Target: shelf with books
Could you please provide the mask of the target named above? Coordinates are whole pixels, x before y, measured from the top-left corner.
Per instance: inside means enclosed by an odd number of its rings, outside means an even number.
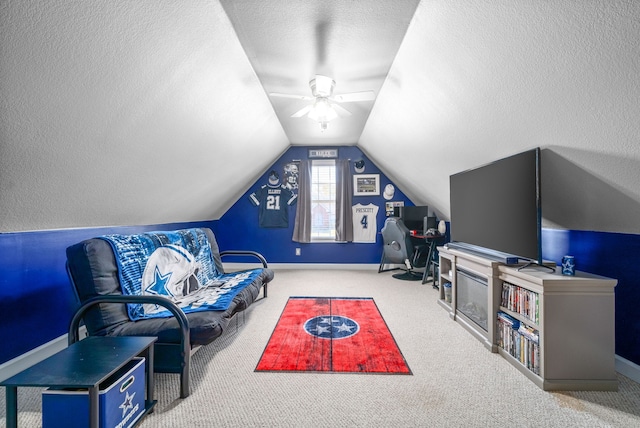
[[[520,320],[533,325],[537,328],[540,318],[540,298],[538,293],[511,283],[504,281],[502,284],[502,289],[500,307],[501,310]]]
[[[539,336],[539,331],[535,328],[521,321],[502,311],[497,313],[497,344],[500,349],[507,353],[521,364],[536,375],[540,375],[541,371],[541,366]]]
[[[452,303],[445,302],[444,286],[440,288],[438,303],[448,311],[450,317],[466,329],[492,351],[498,353],[526,377],[543,390],[595,390],[616,391],[618,385],[615,367],[615,327],[614,316],[616,280],[579,271],[573,276],[562,275],[559,269],[553,272],[535,267],[512,266],[453,248],[439,247],[441,285],[448,281],[452,284]],[[472,288],[465,289],[465,272],[472,272],[486,279],[486,297],[478,297],[473,301],[486,300],[488,324],[485,331],[465,316],[465,296]]]
[[[522,269],[504,265],[499,268],[500,298],[496,311],[497,338],[498,352],[543,390],[617,390],[617,380],[615,367],[614,290],[617,280],[583,272],[576,272],[575,276],[562,275],[558,269],[554,272],[533,268]]]
[[[508,309],[504,307],[500,306],[499,309],[502,312],[516,319],[522,323],[524,323],[531,327],[535,329],[539,329],[540,328],[538,324],[533,322],[527,318],[516,312],[511,311]]]

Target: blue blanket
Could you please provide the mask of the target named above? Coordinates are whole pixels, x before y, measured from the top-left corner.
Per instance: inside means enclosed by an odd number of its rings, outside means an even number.
[[[208,310],[224,310],[228,308],[234,297],[260,274],[261,270],[257,269],[238,273],[224,274],[218,271],[214,262],[210,245],[206,235],[201,229],[183,229],[185,230],[151,232],[134,235],[107,235],[100,237],[110,243],[115,255],[123,294],[128,295],[160,295],[168,298],[178,305],[185,313]],[[153,304],[127,304],[129,317],[133,320],[172,316],[170,312],[161,306]]]

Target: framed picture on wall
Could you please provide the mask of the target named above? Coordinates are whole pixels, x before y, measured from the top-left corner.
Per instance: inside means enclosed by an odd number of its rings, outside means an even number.
[[[379,174],[360,174],[353,176],[354,181],[353,185],[354,191],[354,196],[374,196],[380,194],[380,183]]]
[[[338,149],[309,149],[308,152],[308,159],[323,158],[337,158],[338,156]]]
[[[394,208],[397,207],[404,207],[404,201],[389,201],[385,203],[385,208],[386,216],[389,217],[394,215]]]

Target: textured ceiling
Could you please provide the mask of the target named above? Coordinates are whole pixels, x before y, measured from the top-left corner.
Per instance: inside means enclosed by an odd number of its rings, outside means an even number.
[[[222,7],[217,1],[153,0],[118,0],[102,1],[33,0],[1,3],[0,17],[0,231],[99,226],[155,224],[216,219],[289,147],[289,142],[249,62]]]
[[[355,143],[415,204],[427,204],[440,218],[449,219],[449,175],[537,146],[543,147],[543,212],[549,224],[562,228],[640,233],[640,66],[640,1],[618,0],[569,1],[565,0],[384,0],[300,1],[280,0],[83,0],[1,1],[0,22],[0,232],[119,225],[143,225],[218,219],[292,144],[314,146]],[[354,115],[330,122],[325,133],[308,118],[292,119],[288,116],[306,105],[301,101],[269,98],[269,92],[309,94],[308,81],[318,72],[336,79],[335,93],[374,90],[376,101],[345,105]]]
[[[311,95],[309,81],[317,74],[329,76],[336,81],[335,94],[372,90],[378,95],[419,2],[415,0],[311,1],[272,0],[263,2],[248,0],[220,0],[257,75],[267,94],[275,92],[289,94]],[[290,118],[293,114],[311,102],[307,101],[270,97],[271,102],[289,140],[294,145],[314,145],[357,144],[375,101],[365,101],[341,104],[353,115],[333,120],[323,132],[317,123],[306,117]]]
[[[489,0],[468,1],[430,0],[420,3],[367,123],[358,144],[414,203],[430,205],[442,218],[449,219],[449,176],[534,147],[542,147],[542,215],[546,227],[640,233],[640,100],[640,1],[612,0],[571,1]],[[485,225],[499,230],[500,225]]]

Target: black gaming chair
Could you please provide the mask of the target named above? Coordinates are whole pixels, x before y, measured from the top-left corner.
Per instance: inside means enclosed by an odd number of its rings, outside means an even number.
[[[392,276],[399,279],[412,280],[422,280],[423,276],[423,272],[416,271],[417,268],[422,268],[426,266],[426,259],[427,247],[424,239],[413,238],[401,219],[396,217],[388,217],[381,231],[383,239],[383,251],[378,273],[393,270],[404,269],[399,267],[385,269],[385,265],[389,264],[398,265],[403,265],[405,272],[400,274],[395,274]]]

